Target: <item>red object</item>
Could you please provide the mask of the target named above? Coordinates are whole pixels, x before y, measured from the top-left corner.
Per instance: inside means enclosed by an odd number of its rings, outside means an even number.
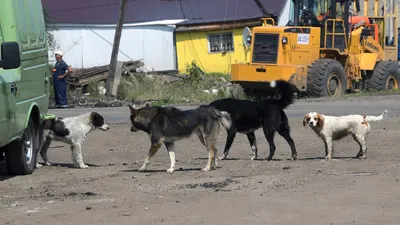
[[[377,24],[371,24],[368,16],[353,16],[349,18],[349,23],[352,25],[354,25],[364,20],[364,26],[368,28],[372,28],[374,31],[374,40],[379,41],[379,28]]]

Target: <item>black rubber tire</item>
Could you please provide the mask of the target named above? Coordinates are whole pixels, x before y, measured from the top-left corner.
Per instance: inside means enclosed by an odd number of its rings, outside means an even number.
[[[35,146],[40,146],[39,143],[34,143],[39,140],[37,137],[38,127],[31,117],[28,122],[28,126],[20,140],[17,140],[11,143],[7,146],[6,155],[5,153],[6,159],[6,165],[9,175],[25,175],[32,174],[36,164],[37,156],[37,149],[35,149]],[[31,153],[30,152],[31,158],[30,162],[28,162],[26,150],[26,141],[30,141]]]
[[[380,91],[384,90],[391,89],[388,84],[389,79],[394,79],[395,83],[397,84],[395,88],[393,88],[397,90],[400,79],[400,73],[399,71],[397,62],[391,61],[382,61],[377,63],[372,73],[371,77],[367,80],[366,81],[366,85],[367,89],[372,90],[376,90]]]
[[[307,81],[307,94],[312,97],[341,96],[346,93],[347,85],[347,81],[345,72],[343,67],[337,60],[331,59],[321,59],[316,61],[308,68]],[[335,89],[335,93],[333,94],[329,92],[328,87],[328,79],[330,80],[331,78],[337,80],[339,84],[339,87]],[[331,77],[331,75],[334,76],[336,77]]]

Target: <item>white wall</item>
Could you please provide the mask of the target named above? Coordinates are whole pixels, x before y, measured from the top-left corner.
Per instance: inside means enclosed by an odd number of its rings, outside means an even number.
[[[154,70],[158,71],[163,70],[171,70],[176,69],[175,55],[173,35],[174,27],[163,25],[154,25],[150,26],[140,26],[124,27],[122,33],[120,45],[120,51],[118,56],[118,60],[123,61],[143,59],[145,65],[143,70],[148,71]],[[112,50],[112,45],[114,37],[115,27],[87,27],[59,26],[57,31],[54,31],[55,40],[59,50],[64,51],[64,60],[74,68],[88,68],[96,66],[100,66],[109,64]],[[53,52],[49,52],[50,61],[54,62]]]

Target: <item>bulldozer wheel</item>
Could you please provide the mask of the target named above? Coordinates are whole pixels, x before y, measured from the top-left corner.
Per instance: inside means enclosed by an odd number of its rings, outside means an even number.
[[[378,63],[377,63],[373,72],[372,73],[371,78],[366,81],[368,90],[369,89],[374,89],[379,91],[383,90],[387,90],[398,89],[398,87],[400,80],[400,72],[399,72],[397,63],[392,61],[382,61]]]
[[[309,96],[316,97],[321,97],[330,96],[328,97],[337,96],[341,96],[345,93],[347,85],[346,77],[344,69],[342,65],[338,61],[331,59],[321,59],[316,61],[310,66],[308,70],[307,81],[307,92]]]

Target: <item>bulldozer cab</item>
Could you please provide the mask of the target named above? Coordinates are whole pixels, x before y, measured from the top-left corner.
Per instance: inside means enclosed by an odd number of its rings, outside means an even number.
[[[294,26],[317,27],[321,28],[321,37],[320,46],[322,50],[327,49],[334,49],[338,51],[342,54],[347,54],[348,44],[351,38],[351,32],[362,26],[363,30],[361,36],[365,38],[370,35],[373,40],[377,41],[382,49],[389,52],[383,58],[392,60],[396,60],[397,55],[394,56],[394,48],[397,48],[397,6],[389,11],[387,1],[383,1],[382,8],[379,0],[364,0],[363,5],[363,12],[361,12],[360,0],[292,0],[294,4],[293,17],[288,25]],[[370,2],[374,4],[372,10],[369,9]],[[389,25],[393,31],[387,32]],[[372,15],[368,12],[373,10]]]
[[[294,4],[294,26],[308,26],[319,27],[324,26],[324,22],[328,19],[341,19],[346,20],[342,16],[347,16],[345,12],[349,10],[349,4],[344,4],[350,0],[292,0]]]
[[[294,6],[294,14],[293,23],[289,25],[304,27],[302,26],[311,27],[319,27],[321,30],[321,36],[320,45],[321,49],[335,49],[339,52],[342,53],[346,52],[349,32],[346,28],[349,24],[349,10],[350,4],[349,0],[293,0]]]

